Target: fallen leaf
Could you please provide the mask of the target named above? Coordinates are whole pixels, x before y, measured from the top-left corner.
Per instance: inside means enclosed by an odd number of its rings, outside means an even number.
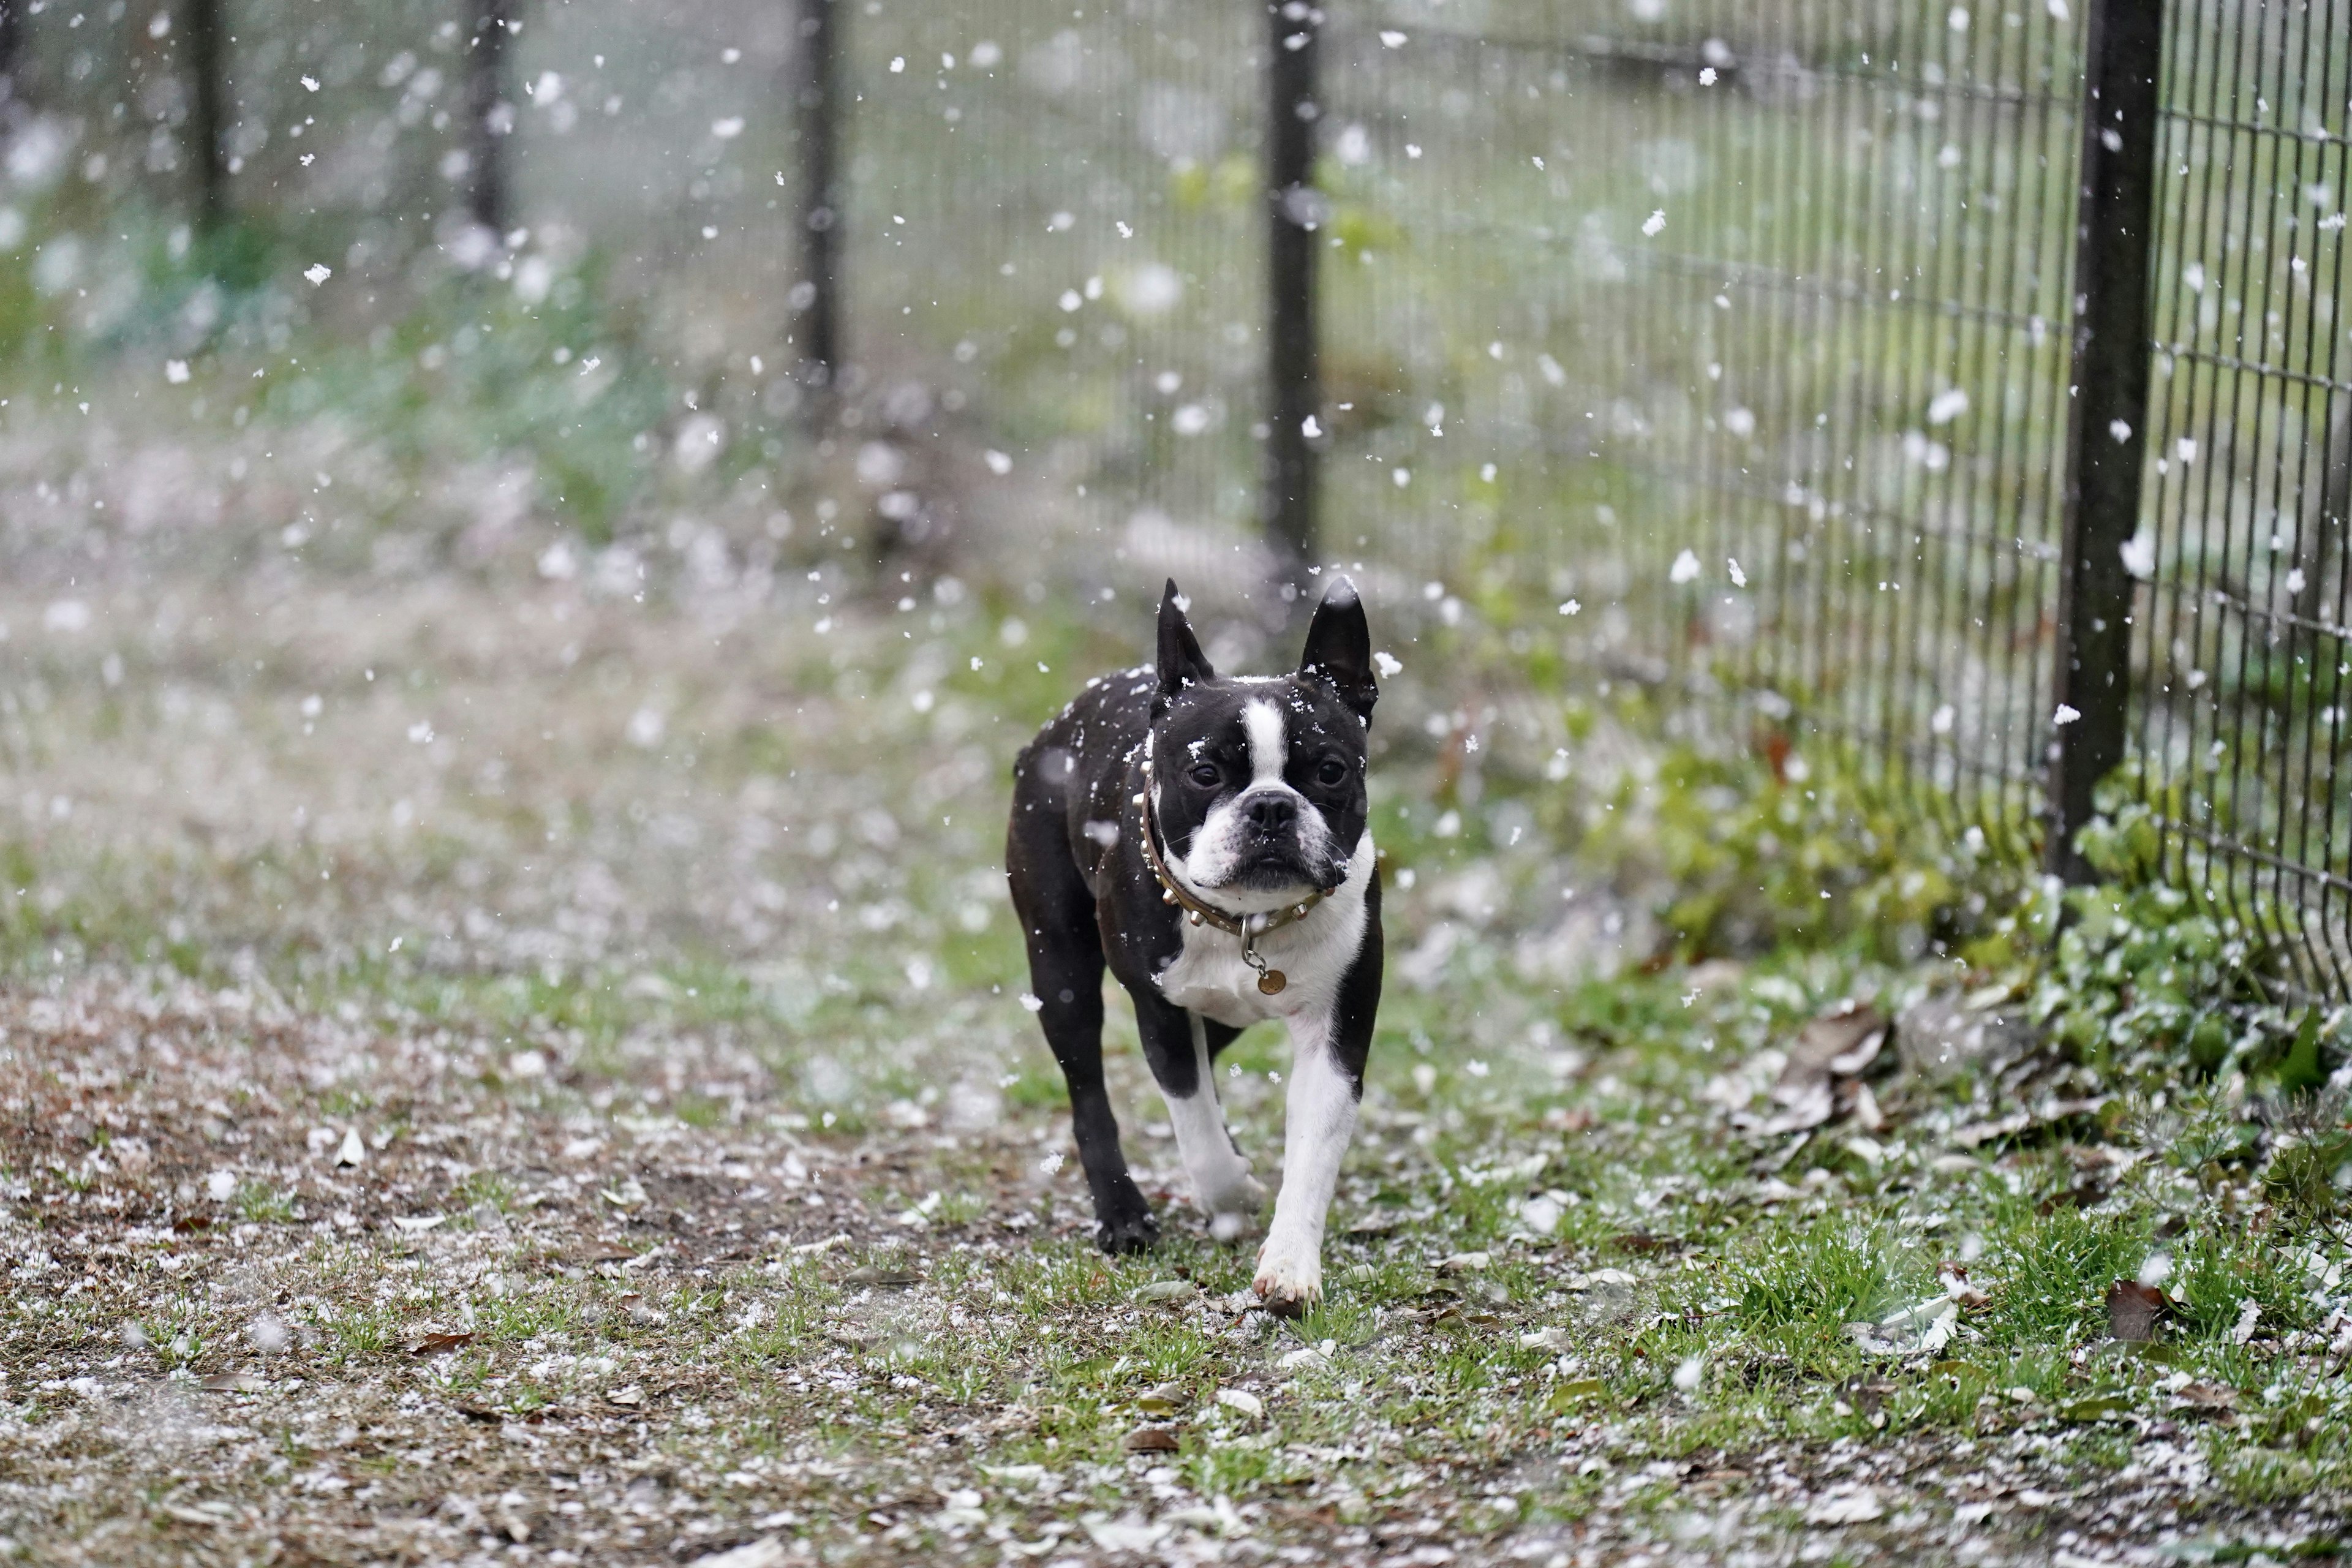
[[[2233,1408],[2239,1400],[2236,1389],[2209,1382],[2191,1382],[2173,1394],[2175,1407],[2224,1410]]]
[[[1192,1281],[1182,1279],[1170,1279],[1151,1282],[1135,1291],[1135,1300],[1150,1302],[1166,1302],[1191,1300],[1199,1294],[1198,1287]]]
[[[791,1254],[796,1257],[807,1257],[818,1255],[842,1246],[848,1245],[852,1238],[845,1233],[838,1233],[817,1240],[793,1245],[790,1249]]]
[[[1974,1148],[1992,1140],[2022,1131],[2033,1124],[2034,1118],[2028,1112],[2019,1111],[1999,1118],[1964,1125],[1953,1131],[1948,1140],[1954,1145],[1964,1148]]]
[[[1948,1260],[1939,1266],[1938,1279],[1946,1288],[1947,1295],[1963,1310],[1975,1310],[1990,1305],[1991,1299],[1989,1293],[1970,1282],[1967,1268],[1958,1262]]]
[[[1264,1414],[1264,1403],[1258,1396],[1240,1389],[1222,1388],[1216,1393],[1214,1402],[1219,1405],[1233,1409],[1247,1416],[1257,1417]]]
[[[1605,1394],[1607,1384],[1600,1378],[1581,1378],[1561,1382],[1551,1392],[1549,1402],[1551,1410],[1557,1413],[1586,1399]]]
[[[2230,1334],[2232,1342],[2241,1345],[2248,1344],[2254,1336],[2261,1316],[2260,1304],[2255,1299],[2246,1298],[2240,1302],[2240,1315]]]
[[[202,1381],[200,1387],[206,1392],[253,1394],[265,1392],[268,1385],[265,1379],[250,1371],[210,1375]]]
[[[591,1264],[609,1262],[625,1262],[638,1256],[633,1249],[618,1243],[604,1243],[578,1249],[572,1254],[572,1261],[582,1264]]]
[[[1491,1255],[1485,1251],[1470,1251],[1449,1256],[1440,1260],[1435,1266],[1436,1271],[1442,1275],[1454,1275],[1485,1270],[1491,1266]]]
[[[791,1557],[782,1536],[771,1535],[715,1553],[696,1559],[690,1568],[785,1568]]]
[[[1107,1552],[1141,1552],[1158,1543],[1167,1533],[1167,1526],[1146,1521],[1139,1511],[1131,1510],[1117,1520],[1105,1520],[1097,1516],[1082,1516],[1081,1522],[1097,1546]]]
[[[472,1342],[477,1336],[471,1331],[437,1331],[426,1333],[418,1342],[411,1353],[420,1356],[437,1354],[457,1349]]]
[[[2119,1279],[2111,1283],[2105,1300],[2112,1339],[2124,1342],[2150,1342],[2158,1337],[2168,1302],[2162,1289]]]
[[[632,1385],[610,1391],[605,1395],[607,1402],[615,1405],[629,1407],[638,1407],[644,1404],[644,1394],[638,1386]]]
[[[394,1216],[391,1221],[393,1226],[403,1232],[415,1234],[432,1230],[445,1223],[446,1215],[424,1215]]]
[[[365,1163],[367,1151],[358,1128],[355,1124],[345,1131],[334,1163],[338,1168],[358,1167]]]
[[[1836,1526],[1876,1521],[1884,1516],[1884,1510],[1874,1491],[1864,1488],[1829,1496],[1815,1503],[1806,1515],[1806,1523],[1822,1526]]]
[[[1783,1108],[1761,1125],[1767,1135],[1802,1131],[1827,1123],[1838,1110],[1838,1081],[1858,1077],[1876,1063],[1888,1034],[1888,1019],[1873,1007],[1849,1000],[1806,1024],[1792,1047],[1770,1097]]]
[[[1123,1450],[1132,1453],[1156,1452],[1170,1453],[1178,1451],[1181,1444],[1173,1431],[1165,1426],[1147,1425],[1129,1432],[1122,1441]]]
[[[1163,1416],[1172,1414],[1186,1401],[1186,1391],[1182,1384],[1166,1383],[1148,1390],[1137,1399],[1137,1407],[1148,1415]]]
[[[920,1282],[920,1277],[916,1273],[900,1269],[889,1269],[868,1265],[855,1268],[844,1277],[844,1282],[850,1285],[867,1286],[881,1289],[907,1289]]]

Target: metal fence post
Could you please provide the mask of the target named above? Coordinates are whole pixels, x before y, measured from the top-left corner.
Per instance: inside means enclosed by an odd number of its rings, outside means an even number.
[[[1268,7],[1271,19],[1266,161],[1269,268],[1265,360],[1269,415],[1261,508],[1266,540],[1274,556],[1275,582],[1286,600],[1297,600],[1315,549],[1320,404],[1316,301],[1318,234],[1325,213],[1323,199],[1314,186],[1318,33],[1324,13],[1304,0],[1275,0]]]
[[[800,343],[800,377],[814,392],[830,390],[839,380],[838,297],[838,249],[840,203],[836,167],[839,104],[836,82],[839,41],[835,0],[799,0],[800,82],[797,132],[801,182],[803,279],[792,297],[802,319],[794,333]]]
[[[16,113],[21,94],[18,79],[24,54],[23,0],[0,0],[0,132],[4,132]]]
[[[217,232],[229,218],[228,177],[223,143],[226,128],[225,57],[222,14],[225,0],[187,0],[185,22],[188,70],[194,81],[188,133],[198,177],[198,226],[206,232]]]
[[[475,0],[466,75],[466,136],[468,163],[467,209],[475,223],[503,236],[509,216],[503,143],[512,128],[513,109],[503,100],[504,66],[512,0]]]
[[[2074,847],[2074,834],[2094,814],[2094,787],[2125,757],[2134,584],[2122,552],[2138,527],[2150,375],[2149,289],[2164,0],[2090,0],[2086,18],[2069,463],[2057,631],[2055,737],[2050,749],[2048,868],[2071,883],[2094,877]]]

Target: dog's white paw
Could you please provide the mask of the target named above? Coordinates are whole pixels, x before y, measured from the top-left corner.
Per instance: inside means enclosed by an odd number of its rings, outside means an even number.
[[[1261,1250],[1253,1287],[1266,1310],[1279,1317],[1298,1317],[1319,1301],[1323,1296],[1319,1256],[1301,1255],[1286,1245],[1271,1238]]]
[[[1220,1241],[1230,1241],[1244,1233],[1266,1205],[1269,1197],[1266,1188],[1255,1177],[1246,1163],[1237,1163],[1231,1172],[1223,1173],[1213,1183],[1203,1184],[1197,1196],[1201,1208],[1211,1216],[1212,1234]]]

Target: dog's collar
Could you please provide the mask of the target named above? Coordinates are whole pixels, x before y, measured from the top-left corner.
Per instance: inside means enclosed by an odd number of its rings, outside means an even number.
[[[1131,797],[1140,817],[1140,841],[1145,861],[1162,890],[1163,902],[1182,908],[1192,926],[1208,925],[1242,940],[1244,961],[1257,972],[1259,991],[1269,995],[1281,992],[1287,978],[1255,952],[1255,943],[1265,934],[1300,921],[1338,889],[1318,889],[1295,904],[1263,913],[1234,915],[1203,901],[1179,884],[1168,868],[1160,847],[1156,814],[1150,795],[1153,780],[1152,763],[1147,756],[1141,765],[1145,787]]]

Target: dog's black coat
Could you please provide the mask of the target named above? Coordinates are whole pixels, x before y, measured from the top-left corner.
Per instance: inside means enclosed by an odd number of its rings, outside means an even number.
[[[1286,889],[1348,889],[1297,923],[1349,921],[1362,908],[1361,937],[1350,953],[1343,932],[1305,962],[1339,973],[1293,974],[1300,1000],[1283,1014],[1307,1050],[1307,1032],[1334,1057],[1350,1095],[1360,1096],[1382,968],[1377,876],[1349,858],[1371,853],[1366,825],[1367,731],[1377,693],[1365,616],[1351,586],[1339,578],[1317,611],[1297,672],[1272,679],[1221,679],[1208,665],[1171,581],[1160,612],[1158,666],[1099,679],[1042,731],[1017,760],[1006,859],[1045,1034],[1066,1078],[1079,1152],[1106,1250],[1139,1249],[1157,1239],[1157,1223],[1128,1171],[1103,1079],[1101,976],[1106,964],[1132,998],[1147,1063],[1172,1107],[1205,1091],[1192,1018],[1163,994],[1161,981],[1193,942],[1225,942],[1238,954],[1240,939],[1187,925],[1184,912],[1166,900],[1140,847],[1148,818],[1137,797],[1150,790],[1157,806],[1160,849],[1171,868],[1188,864],[1215,819],[1224,881],[1192,891],[1223,910],[1269,910]],[[1211,1010],[1247,1021],[1251,999],[1200,1002],[1210,1061],[1241,1031]],[[1277,721],[1284,747],[1278,781],[1258,756]]]

